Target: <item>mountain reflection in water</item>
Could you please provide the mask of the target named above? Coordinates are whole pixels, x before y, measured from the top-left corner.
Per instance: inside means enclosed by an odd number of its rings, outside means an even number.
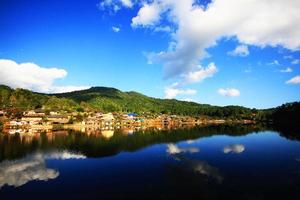
[[[15,134],[0,133],[0,197],[9,197],[13,199],[24,197],[37,200],[42,194],[47,194],[44,199],[62,198],[83,199],[182,199],[187,198],[210,199],[299,199],[300,195],[299,187],[300,183],[300,144],[298,140],[299,131],[295,128],[267,127],[260,125],[218,125],[179,129],[158,130],[152,129],[135,131],[111,130],[56,130],[34,133],[29,131]]]

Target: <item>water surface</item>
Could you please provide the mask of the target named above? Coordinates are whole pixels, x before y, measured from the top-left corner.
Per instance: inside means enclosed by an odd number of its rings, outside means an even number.
[[[0,197],[14,199],[24,198],[33,199],[85,199],[89,198],[106,199],[187,199],[191,198],[206,199],[300,199],[300,143],[297,139],[297,133],[280,132],[257,126],[232,126],[222,125],[220,126],[197,127],[191,129],[169,130],[160,131],[152,130],[132,132],[114,131],[79,132],[70,130],[63,130],[41,133],[1,134],[0,139]]]

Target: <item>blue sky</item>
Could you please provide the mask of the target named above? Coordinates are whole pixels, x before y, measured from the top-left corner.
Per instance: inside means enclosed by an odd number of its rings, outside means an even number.
[[[2,0],[0,9],[0,83],[16,87],[22,87],[41,92],[58,92],[86,88],[92,86],[104,86],[115,87],[124,91],[137,91],[150,96],[162,98],[173,98],[217,105],[240,105],[259,108],[274,107],[286,102],[300,101],[300,42],[298,38],[300,26],[297,16],[292,14],[300,10],[299,3],[292,1],[287,4],[280,0],[275,0],[271,8],[262,3],[250,4],[243,7],[231,0],[227,1],[228,7],[222,9],[223,13],[217,10],[222,6],[222,0],[218,0],[213,3],[206,1],[192,1],[156,0],[152,1],[108,0],[76,0]],[[260,9],[272,17],[274,11],[280,20],[266,23],[252,23],[259,18]],[[258,16],[248,14],[248,7],[257,10]],[[237,14],[227,15],[236,10],[243,10]],[[280,19],[286,19],[282,24]],[[279,13],[276,9],[283,10]]]

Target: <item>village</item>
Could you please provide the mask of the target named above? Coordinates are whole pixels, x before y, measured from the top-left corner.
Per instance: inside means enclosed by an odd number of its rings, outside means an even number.
[[[73,112],[69,113],[65,112],[49,111],[46,112],[40,108],[36,110],[29,110],[17,115],[4,110],[0,110],[0,120],[3,125],[3,131],[12,134],[17,133],[28,132],[29,130],[38,132],[55,129],[72,129],[84,132],[99,130],[99,131],[108,130],[121,129],[129,133],[139,129],[154,128],[161,130],[179,127],[190,127],[203,124],[221,124],[227,122],[222,119],[209,119],[202,117],[181,116],[162,114],[149,114],[139,115],[135,113],[116,113],[88,112]],[[252,121],[244,120],[239,123],[252,123]]]

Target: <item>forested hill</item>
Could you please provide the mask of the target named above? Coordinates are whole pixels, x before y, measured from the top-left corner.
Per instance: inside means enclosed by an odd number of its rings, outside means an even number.
[[[236,117],[249,118],[253,111],[253,110],[246,108],[238,106],[231,106],[223,107],[213,106],[206,104],[200,104],[192,102],[180,101],[173,99],[161,99],[149,97],[139,93],[135,92],[123,92],[119,90],[114,88],[102,87],[92,87],[92,88],[85,90],[70,92],[68,93],[52,94],[57,97],[71,99],[76,102],[79,103],[85,102],[86,103],[93,108],[95,108],[106,111],[119,111],[128,112],[145,113],[143,112],[158,113],[176,114],[185,115],[202,115],[218,117]]]
[[[172,99],[161,99],[149,97],[136,92],[123,92],[115,88],[103,87],[93,87],[89,89],[65,93],[55,94],[42,94],[23,89],[13,89],[7,86],[1,85],[0,88],[0,107],[3,108],[14,107],[12,108],[27,109],[42,108],[48,110],[60,110],[71,111],[96,110],[104,112],[124,112],[147,113],[160,113],[195,116],[204,115],[208,117],[217,118],[249,119],[256,118],[262,119],[274,111],[274,109],[263,110],[251,109],[239,106],[227,106],[223,107],[176,100]]]

